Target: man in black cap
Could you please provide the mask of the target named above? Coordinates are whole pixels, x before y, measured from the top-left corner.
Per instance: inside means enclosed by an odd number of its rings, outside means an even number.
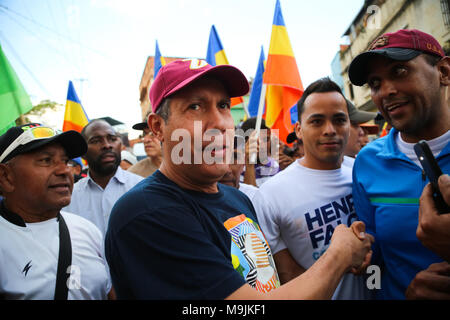
[[[155,172],[159,167],[161,163],[162,159],[161,145],[160,141],[156,138],[148,127],[146,120],[148,116],[147,114],[145,121],[135,124],[132,128],[136,130],[142,130],[142,139],[147,157],[141,160],[129,168],[128,167],[128,171],[132,172],[145,178],[149,176]]]
[[[356,108],[352,102],[346,99],[350,122],[350,133],[348,141],[346,146],[344,150],[344,157],[343,164],[352,167],[353,165],[354,159],[359,152],[363,146],[363,139],[365,134],[363,129],[361,128],[361,124],[365,123],[375,118],[377,114],[373,112],[369,112],[360,110]]]
[[[407,287],[416,274],[433,263],[442,262],[440,257],[422,245],[416,235],[418,221],[419,199],[427,180],[413,148],[415,143],[421,140],[427,141],[443,172],[448,174],[450,170],[450,111],[447,101],[447,94],[450,83],[450,58],[446,57],[438,41],[430,35],[418,30],[400,30],[393,33],[386,33],[374,40],[367,51],[357,56],[349,66],[349,77],[354,85],[361,86],[367,83],[373,101],[386,121],[393,127],[387,136],[376,140],[361,151],[355,161],[353,175],[353,194],[356,211],[359,217],[367,226],[367,230],[376,237],[372,262],[383,268],[381,286],[378,297],[384,299],[404,299]]]
[[[70,203],[73,186],[73,176],[68,165],[69,159],[83,155],[87,149],[85,141],[78,132],[70,131],[58,134],[54,129],[33,123],[10,129],[0,137],[0,187],[4,198],[0,205],[0,260],[2,264],[0,271],[0,296],[10,299],[105,299],[111,288],[111,285],[102,248],[103,240],[101,233],[92,223],[76,215],[61,211],[62,208]],[[69,265],[71,269],[67,272]]]

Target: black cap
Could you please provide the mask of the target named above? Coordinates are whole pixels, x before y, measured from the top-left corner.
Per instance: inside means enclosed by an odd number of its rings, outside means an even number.
[[[62,132],[63,133],[56,134],[48,138],[37,138],[25,144],[18,145],[8,153],[1,163],[4,163],[16,156],[42,147],[53,142],[57,142],[61,144],[65,150],[69,158],[75,158],[84,155],[87,150],[87,145],[85,140],[80,133],[73,130]],[[7,132],[0,137],[0,157],[14,141],[26,131],[36,127],[46,127],[38,123],[30,123],[24,125],[10,128]]]
[[[138,130],[143,130],[148,128],[148,126],[147,122],[139,122],[141,123],[137,123],[132,126],[133,129]]]
[[[294,131],[290,133],[289,133],[286,139],[286,141],[288,144],[292,143],[297,140],[299,139],[297,137],[295,131]]]

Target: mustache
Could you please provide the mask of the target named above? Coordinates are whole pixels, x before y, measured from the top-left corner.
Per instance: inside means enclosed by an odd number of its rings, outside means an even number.
[[[382,101],[384,107],[387,107],[398,104],[402,104],[405,103],[409,101],[406,97],[402,98],[395,98],[393,99],[387,98]]]
[[[320,141],[319,139],[318,143],[321,144],[327,144],[331,143],[342,144],[343,141],[340,139],[331,139],[329,140],[322,140]]]
[[[117,159],[119,159],[119,155],[118,154],[111,151],[106,151],[102,153],[98,156],[98,160],[101,160],[103,157],[108,156],[112,156]]]

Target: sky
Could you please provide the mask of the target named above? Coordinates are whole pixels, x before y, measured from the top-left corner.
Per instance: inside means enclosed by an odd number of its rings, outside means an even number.
[[[276,0],[57,0],[0,0],[0,44],[34,104],[46,99],[65,105],[69,80],[72,80],[85,111],[90,119],[109,116],[124,122],[132,138],[140,134],[130,127],[141,120],[139,100],[139,85],[148,56],[154,56],[156,39],[163,56],[205,58],[211,25],[215,25],[229,62],[240,69],[249,79],[255,75],[262,45],[267,58]],[[343,1],[327,0],[280,0],[283,16],[304,88],[319,78],[331,75],[331,63],[341,44],[348,43],[343,35],[363,5],[364,0],[347,0]],[[53,124],[62,129],[63,108],[61,112],[54,115]]]

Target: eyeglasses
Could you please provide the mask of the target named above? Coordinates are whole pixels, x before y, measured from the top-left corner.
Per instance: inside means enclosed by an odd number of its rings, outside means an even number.
[[[18,147],[21,145],[25,145],[32,141],[50,138],[57,135],[57,131],[51,128],[39,126],[40,127],[31,127],[33,128],[21,127],[25,131],[14,140],[5,150],[0,157],[0,163],[10,154]]]
[[[139,136],[140,139],[143,139],[146,135],[147,137],[147,135],[151,137],[155,137],[155,136],[152,131],[150,131],[146,132],[148,133],[144,132],[140,135]]]

